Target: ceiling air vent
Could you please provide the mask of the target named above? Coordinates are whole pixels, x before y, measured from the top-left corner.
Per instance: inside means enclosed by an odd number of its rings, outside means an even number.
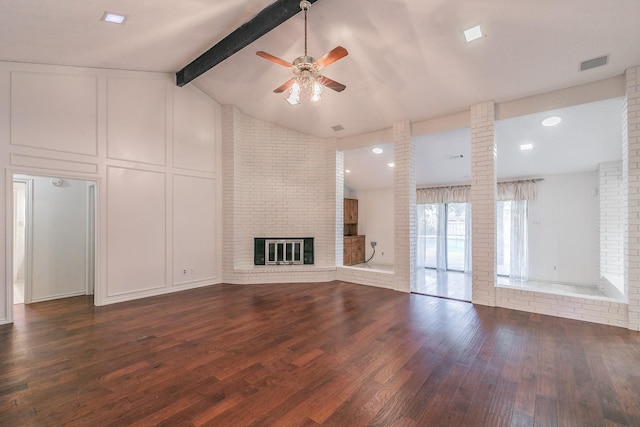
[[[345,129],[344,128],[343,126],[338,124],[339,125],[332,126],[333,131],[337,132]]]
[[[602,66],[607,64],[608,60],[608,55],[603,56],[584,61],[580,63],[580,71],[583,71]]]

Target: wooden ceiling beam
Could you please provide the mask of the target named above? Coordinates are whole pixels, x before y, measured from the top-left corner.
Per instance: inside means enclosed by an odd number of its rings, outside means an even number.
[[[211,48],[176,73],[176,84],[181,87],[185,85],[267,33],[301,11],[299,0],[276,0],[260,12],[253,18],[235,30]],[[307,0],[312,4],[318,0]]]

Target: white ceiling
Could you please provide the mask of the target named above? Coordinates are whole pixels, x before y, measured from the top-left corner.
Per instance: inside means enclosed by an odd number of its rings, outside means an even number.
[[[596,170],[599,163],[621,160],[622,156],[622,118],[623,98],[616,98],[567,108],[496,121],[495,132],[497,147],[497,179],[520,178],[533,178],[556,174],[572,173]],[[470,129],[466,128],[416,137],[416,183],[418,187],[463,184],[470,183],[471,165]],[[377,145],[384,149],[384,153],[378,155],[371,152],[372,146],[345,151],[345,167],[351,172],[345,174],[345,185],[352,190],[387,188],[393,187],[393,170],[386,165],[393,160],[393,144]],[[555,115],[562,117],[562,122],[554,127],[544,127],[541,123],[543,119]],[[520,151],[520,144],[531,143],[536,147],[530,151]],[[449,158],[461,154],[462,158]]]
[[[492,99],[498,102],[623,74],[626,68],[640,64],[640,24],[640,2],[636,0],[482,0],[377,0],[318,0],[309,11],[309,54],[318,57],[340,44],[349,50],[349,56],[329,66],[324,74],[348,87],[340,94],[327,90],[319,105],[291,107],[272,90],[290,77],[289,70],[254,55],[259,49],[290,61],[303,53],[303,19],[299,14],[195,80],[195,84],[222,104],[233,104],[251,116],[321,137],[348,136],[388,127],[401,120],[421,120],[467,109],[470,105]],[[0,0],[0,60],[165,72],[176,72],[269,4],[271,0],[109,0],[91,1],[69,0]],[[480,23],[488,36],[468,45],[462,41],[461,30]],[[579,73],[579,62],[609,53],[608,65]],[[124,27],[99,21],[105,10],[129,15]],[[330,127],[339,124],[345,129],[335,133]]]

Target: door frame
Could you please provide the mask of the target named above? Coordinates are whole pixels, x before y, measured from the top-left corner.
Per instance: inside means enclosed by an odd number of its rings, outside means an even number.
[[[93,211],[93,279],[94,287],[93,294],[97,296],[100,290],[99,259],[100,238],[99,234],[100,224],[99,210],[100,184],[100,178],[96,176],[72,175],[56,173],[48,174],[39,171],[16,169],[6,169],[5,178],[5,255],[6,317],[6,323],[13,323],[14,319],[13,288],[13,253],[14,237],[13,233],[14,221],[13,183],[15,175],[23,175],[36,177],[59,177],[63,179],[69,179],[87,181],[88,187],[93,187],[93,207],[89,207],[87,202],[87,212]],[[32,218],[25,218],[25,222],[30,221],[28,227],[26,222],[25,251],[28,245],[32,247]],[[31,281],[32,260],[30,258],[28,271],[25,265],[25,304],[27,301],[27,273]],[[33,208],[33,190],[31,186],[31,197],[25,203],[29,203],[31,212]],[[29,287],[29,300],[31,300],[31,285]],[[87,281],[87,290],[89,282]]]
[[[25,184],[25,236],[24,271],[24,304],[32,303],[32,289],[31,285],[32,277],[33,245],[33,178],[25,177],[18,177],[12,176],[11,184],[13,190],[13,183],[18,182]],[[14,273],[13,268],[15,255],[13,249],[15,245],[15,237],[13,234],[15,219],[13,216],[16,207],[12,205],[11,214],[12,212],[11,221],[12,226],[11,243],[11,295],[11,302],[13,305],[13,281]]]

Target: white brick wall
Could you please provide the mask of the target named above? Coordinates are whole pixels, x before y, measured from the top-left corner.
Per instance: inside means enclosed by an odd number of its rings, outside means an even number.
[[[339,267],[337,270],[337,280],[353,283],[384,288],[398,290],[396,287],[396,281],[394,272],[370,271],[361,268]]]
[[[606,277],[622,278],[624,274],[624,231],[625,213],[622,161],[601,163],[598,168],[599,186],[599,219],[600,275]],[[621,294],[624,289],[620,289]]]
[[[626,70],[626,106],[627,112],[624,131],[627,136],[627,148],[626,153],[628,157],[623,158],[624,171],[626,175],[628,196],[628,222],[627,258],[626,262],[628,289],[628,328],[634,330],[640,330],[640,262],[640,204],[640,66]]]
[[[496,298],[497,306],[512,309],[586,321],[622,327],[627,327],[627,305],[622,302],[612,301],[605,301],[597,298],[564,296],[560,295],[507,288],[496,288]]]
[[[395,272],[391,273],[339,267],[342,257],[342,241],[343,155],[335,152],[336,141],[314,138],[251,118],[226,105],[223,109],[223,156],[224,238],[232,249],[223,255],[223,280],[232,283],[260,283],[306,281],[321,282],[335,279],[406,291],[415,279],[415,149],[409,120],[397,123],[393,129],[395,163]],[[624,113],[625,135],[622,174],[623,191],[628,193],[628,202],[620,210],[626,212],[628,232],[624,233],[624,272],[627,276],[629,304],[622,301],[605,301],[588,297],[575,297],[495,287],[495,212],[496,146],[494,138],[495,104],[488,101],[471,107],[472,143],[473,281],[473,303],[502,307],[620,326],[640,331],[640,172],[640,69],[636,68],[627,71],[627,100]],[[276,267],[253,267],[253,236],[281,235],[316,236],[316,266],[309,268],[300,266]],[[602,185],[609,185],[609,178],[619,179],[619,175],[605,167]],[[292,212],[277,209],[287,204],[296,206]],[[608,267],[620,270],[620,264],[609,263]],[[265,212],[277,212],[273,217],[265,216]],[[600,215],[612,213],[611,208]],[[601,227],[608,227],[608,219]]]
[[[334,280],[336,261],[336,184],[336,140],[316,138],[247,116],[233,107],[225,106],[223,112],[223,204],[224,208],[223,257],[224,282],[233,283],[315,282]],[[314,237],[315,264],[302,266],[253,266],[253,242],[254,237]]]
[[[471,184],[472,212],[472,302],[476,304],[495,306],[496,248],[496,218],[495,214],[496,192],[496,146],[494,134],[495,110],[495,105],[492,101],[471,106],[471,170],[472,180]]]
[[[335,254],[336,258],[335,265],[339,266],[343,265],[344,257],[343,249],[344,237],[344,198],[347,197],[344,193],[345,189],[344,184],[344,151],[336,151],[335,164],[336,162],[336,190],[335,194],[336,202],[336,215],[335,219],[336,225],[336,241]]]
[[[407,292],[414,288],[416,277],[415,273],[416,257],[415,251],[417,230],[416,229],[416,189],[415,166],[415,143],[411,134],[411,124],[408,120],[395,124],[393,129],[394,139],[394,161],[395,165],[394,172],[394,259],[395,289]]]

